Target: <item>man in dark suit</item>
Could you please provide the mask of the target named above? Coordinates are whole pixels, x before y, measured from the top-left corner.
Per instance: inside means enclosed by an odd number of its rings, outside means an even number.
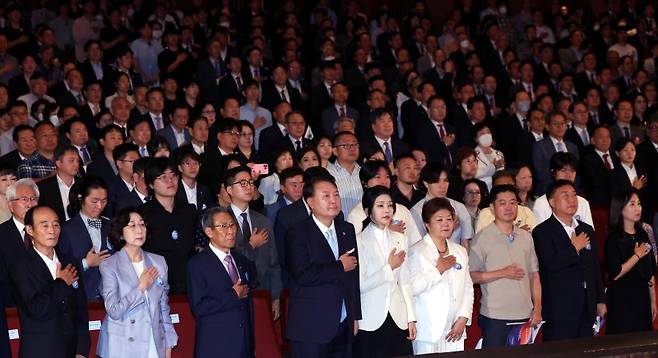
[[[357,110],[347,105],[347,103],[349,96],[349,90],[347,86],[344,82],[337,82],[332,87],[333,105],[321,112],[321,126],[323,134],[333,139],[335,132],[335,125],[341,117],[348,117],[358,121],[359,115]],[[312,127],[315,123],[311,123]]]
[[[282,139],[277,149],[280,150],[286,149],[290,150],[294,157],[296,158],[302,148],[308,147],[312,144],[310,140],[304,137],[306,129],[306,122],[302,112],[292,111],[287,114],[284,119],[286,128],[288,135]],[[271,153],[268,159],[272,161],[275,153]]]
[[[31,157],[36,151],[36,142],[34,129],[27,125],[19,125],[14,128],[12,138],[16,149],[0,157],[0,166],[15,171],[24,160]]]
[[[406,143],[394,137],[394,132],[395,124],[392,113],[385,109],[381,108],[373,110],[373,115],[370,117],[373,134],[361,142],[361,150],[364,153],[373,153],[380,150],[384,153],[385,158],[388,163],[392,163],[394,159],[403,154],[410,152],[410,146]]]
[[[622,137],[630,139],[636,143],[644,140],[644,134],[638,126],[631,124],[633,117],[633,105],[631,101],[627,99],[621,99],[614,105],[614,111],[616,122],[609,127],[613,145]]]
[[[214,134],[217,140],[217,145],[208,147],[205,153],[205,163],[202,163],[200,170],[199,180],[209,188],[213,194],[216,194],[219,187],[219,183],[222,182],[225,165],[225,157],[235,152],[238,144],[240,130],[240,126],[237,121],[230,119],[225,119],[216,122],[216,133]]]
[[[144,173],[146,165],[152,158],[147,157],[137,159],[133,164],[133,181],[134,185],[133,189],[124,195],[119,196],[113,208],[113,212],[117,212],[122,209],[128,207],[137,207],[148,202],[151,198],[148,192],[148,187],[145,182]]]
[[[415,133],[414,141],[426,154],[428,163],[439,163],[446,167],[451,167],[452,159],[456,153],[456,149],[455,140],[456,142],[455,130],[451,125],[445,122],[447,113],[447,109],[445,101],[439,97],[434,96],[429,100],[429,108],[431,115],[430,119],[419,123],[417,130]]]
[[[204,233],[211,239],[208,247],[190,259],[187,272],[189,305],[196,321],[194,358],[202,358],[216,356],[247,358],[254,358],[252,295],[250,293],[251,281],[255,276],[253,265],[247,258],[233,249],[236,243],[236,234],[239,227],[229,209],[216,207],[207,210],[202,219]],[[216,327],[233,327],[218,335]]]
[[[554,215],[534,228],[532,234],[539,263],[539,268],[542,290],[542,316],[547,322],[543,330],[544,341],[589,337],[593,335],[592,328],[596,315],[604,317],[607,311],[604,298],[604,290],[598,257],[598,241],[592,240],[594,232],[592,227],[574,218],[578,205],[577,194],[573,183],[567,180],[557,180],[548,188],[547,196]]]
[[[274,121],[272,125],[262,130],[259,137],[258,150],[260,154],[271,159],[271,154],[279,147],[281,142],[288,136],[288,130],[286,129],[285,118],[288,113],[292,111],[291,105],[287,102],[279,102],[274,108],[272,114]]]
[[[227,57],[229,73],[224,76],[219,82],[220,103],[223,104],[227,98],[236,98],[240,103],[244,103],[245,99],[243,95],[243,86],[247,79],[242,72],[242,62],[239,56],[232,54]]]
[[[575,144],[578,148],[579,152],[583,152],[584,148],[590,145],[594,127],[588,125],[589,118],[586,104],[582,101],[578,101],[571,104],[569,110],[572,115],[572,126],[565,132],[565,140]]]
[[[126,199],[135,186],[133,171],[134,164],[140,158],[137,145],[130,143],[125,143],[117,146],[113,151],[113,157],[117,170],[117,174],[107,178],[108,196],[108,213],[112,214],[119,209],[119,202]]]
[[[546,191],[551,177],[549,165],[551,156],[557,152],[568,152],[574,155],[578,160],[580,156],[576,145],[564,139],[564,135],[567,127],[565,116],[559,112],[552,112],[547,115],[547,120],[549,136],[545,137],[542,141],[537,142],[532,145],[532,162],[534,171],[534,175],[537,179],[535,183],[535,193],[542,196]]]
[[[0,283],[3,287],[4,295],[3,299],[5,306],[14,306],[16,292],[14,283],[10,281],[10,272],[15,271],[16,263],[26,255],[28,248],[31,248],[29,239],[25,241],[24,221],[26,212],[31,208],[36,206],[39,198],[38,193],[38,188],[32,179],[27,178],[20,180],[8,187],[6,196],[12,217],[0,225],[0,234],[3,239],[0,242],[0,272],[2,275],[0,278]]]
[[[89,355],[90,341],[87,307],[83,282],[78,279],[78,269],[75,260],[55,251],[60,235],[59,219],[54,210],[44,206],[30,208],[25,216],[25,231],[32,238],[33,248],[28,250],[26,256],[17,263],[16,268],[12,270],[18,293],[18,311],[21,329],[20,354],[25,357],[72,357],[78,355],[85,357]]]
[[[69,192],[75,181],[76,176],[80,173],[80,158],[77,149],[71,145],[61,145],[56,149],[54,157],[56,168],[55,175],[47,178],[38,183],[40,194],[39,205],[48,206],[55,211],[62,222],[68,220],[69,216],[67,212],[67,208],[69,203]]]
[[[319,68],[322,78],[322,82],[311,90],[311,112],[313,117],[319,120],[323,111],[333,105],[333,100],[331,94],[331,89],[337,78],[335,61],[325,61],[320,64]],[[319,122],[313,129],[315,133],[321,133],[321,126]]]
[[[76,206],[80,208],[79,212],[63,225],[58,248],[61,253],[76,260],[76,265],[82,268],[81,276],[85,283],[85,293],[88,301],[102,301],[102,294],[101,275],[99,269],[100,264],[114,252],[108,244],[108,236],[110,228],[110,219],[100,216],[105,207],[101,203],[107,200],[107,189],[105,184],[97,177],[90,176],[83,179],[78,184],[78,193],[82,196]]]
[[[179,103],[174,108],[170,124],[157,132],[157,134],[165,139],[172,151],[191,141],[191,136],[187,127],[190,115],[189,112],[189,107],[184,103]]]
[[[435,94],[433,85],[428,82],[421,82],[414,91],[410,91],[412,98],[404,102],[401,108],[401,120],[404,131],[402,139],[408,142],[412,142],[419,125],[429,119],[429,110],[427,100]],[[418,81],[412,79],[412,86],[418,82]]]
[[[221,57],[221,41],[216,37],[209,40],[207,45],[208,57],[199,61],[197,65],[196,73],[196,77],[199,84],[200,94],[202,100],[209,101],[219,108],[220,104],[221,95],[219,85],[220,81],[227,72],[227,67],[225,62]]]
[[[163,113],[165,104],[164,92],[159,87],[155,87],[148,90],[146,97],[147,101],[146,101],[148,112],[142,116],[148,118],[152,133],[156,133],[156,131],[162,129],[169,124],[169,118]]]
[[[267,82],[262,85],[262,96],[261,105],[271,111],[274,111],[277,105],[281,102],[288,102],[294,110],[301,110],[303,105],[302,98],[298,90],[292,87],[292,86],[288,81],[288,77],[285,66],[280,64],[274,67],[272,74],[272,81]]]
[[[356,266],[358,254],[354,229],[352,225],[336,218],[341,209],[338,189],[331,176],[315,176],[304,190],[304,196],[313,214],[296,225],[286,234],[286,249],[287,266],[290,276],[290,301],[286,337],[292,341],[293,357],[320,357],[331,356],[350,357],[353,336],[358,328],[358,322],[361,318],[361,311],[358,270]]]
[[[209,188],[198,182],[197,178],[199,174],[201,161],[201,157],[192,150],[182,152],[176,159],[178,170],[181,175],[181,177],[176,195],[176,199],[194,205],[200,213],[210,206],[214,203]]]
[[[89,40],[85,45],[85,50],[87,54],[87,60],[79,64],[78,68],[79,68],[85,83],[89,83],[97,81],[101,83],[103,90],[107,92],[111,90],[113,84],[111,83],[113,71],[111,67],[102,61],[103,57],[103,54],[100,42],[96,40]]]
[[[68,71],[65,75],[65,79],[61,82],[49,90],[50,95],[54,98],[60,106],[72,106],[79,107],[85,104],[85,100],[83,92],[84,83],[83,81],[83,77],[79,70],[74,69]]]

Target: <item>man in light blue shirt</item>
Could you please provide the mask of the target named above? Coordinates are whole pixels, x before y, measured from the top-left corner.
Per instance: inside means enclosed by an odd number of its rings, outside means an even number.
[[[153,39],[152,29],[150,23],[145,23],[141,26],[140,31],[141,37],[133,41],[131,45],[131,49],[133,52],[137,67],[137,71],[142,77],[145,83],[153,83],[157,81],[159,74],[159,69],[157,59],[159,53],[163,51],[163,48],[159,40]]]
[[[240,118],[246,120],[253,124],[256,130],[254,134],[254,142],[257,150],[258,149],[259,137],[262,130],[272,125],[272,116],[270,111],[260,106],[259,101],[261,93],[258,82],[253,80],[245,81],[243,93],[246,99],[246,103],[240,107]]]

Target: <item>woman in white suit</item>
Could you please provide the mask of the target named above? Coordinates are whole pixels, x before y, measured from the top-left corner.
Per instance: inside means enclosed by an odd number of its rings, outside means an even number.
[[[389,228],[394,216],[396,207],[387,188],[382,186],[375,186],[367,190],[363,196],[363,205],[368,216],[363,222],[364,230],[357,235],[358,254],[360,281],[362,318],[359,322],[359,331],[354,343],[354,357],[373,357],[378,358],[408,355],[412,353],[411,341],[416,337],[415,317],[410,285],[411,281],[406,261],[407,239],[404,235]]]
[[[455,225],[455,212],[448,200],[444,198],[433,198],[425,203],[422,210],[422,217],[428,232],[421,241],[411,247],[409,255],[409,269],[412,279],[412,290],[417,321],[416,325],[418,333],[413,344],[414,354],[421,354],[460,351],[464,350],[465,326],[470,324],[474,298],[473,284],[469,272],[467,252],[462,246],[451,241],[450,238]]]
[[[102,278],[102,294],[106,311],[106,316],[101,329],[96,355],[106,358],[123,358],[128,357],[151,358],[171,358],[171,348],[177,345],[178,336],[175,331],[169,314],[167,272],[167,264],[162,256],[146,252],[141,249],[146,239],[147,229],[141,216],[131,207],[119,212],[112,221],[110,232],[110,240],[116,250],[123,245],[120,251],[103,262],[100,266]]]
[[[475,177],[485,182],[490,191],[492,187],[492,178],[495,172],[501,170],[505,169],[505,162],[503,153],[493,148],[493,137],[490,129],[486,124],[478,123],[473,126],[472,131],[475,140],[478,144],[474,149],[476,153],[478,167]]]

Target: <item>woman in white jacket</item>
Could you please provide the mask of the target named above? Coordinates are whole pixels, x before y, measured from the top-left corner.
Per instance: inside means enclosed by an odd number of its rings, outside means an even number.
[[[473,126],[472,131],[475,140],[478,144],[474,149],[476,153],[477,161],[477,171],[475,177],[485,182],[490,191],[492,187],[492,178],[495,172],[501,170],[505,169],[505,161],[503,153],[495,149],[494,146],[492,134],[490,129],[486,124],[478,123]]]
[[[428,232],[421,241],[411,247],[408,260],[410,274],[413,279],[411,284],[417,321],[416,325],[418,334],[413,344],[414,354],[438,353],[464,350],[465,326],[470,324],[474,298],[473,286],[469,272],[467,251],[461,246],[449,240],[455,225],[455,212],[448,200],[443,198],[433,198],[425,203],[422,210],[422,217]]]
[[[416,337],[415,317],[410,285],[411,284],[406,257],[408,247],[405,235],[390,230],[389,226],[393,219],[396,207],[387,188],[382,186],[375,186],[364,192],[363,205],[368,216],[363,223],[364,230],[357,235],[358,254],[360,279],[362,318],[359,322],[359,332],[355,339],[353,350],[355,357],[389,357],[407,355],[412,353],[411,341]]]

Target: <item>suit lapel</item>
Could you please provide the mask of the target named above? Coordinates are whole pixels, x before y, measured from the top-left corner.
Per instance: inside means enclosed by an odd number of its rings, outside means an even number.
[[[47,282],[54,281],[50,272],[46,264],[42,259],[35,249],[30,249],[28,255],[30,255],[30,259],[32,260],[32,266],[35,273],[39,279]]]
[[[335,259],[335,257],[332,249],[326,238],[325,233],[319,228],[311,216],[309,218],[312,228],[316,233],[316,235],[310,235],[310,237],[317,237],[319,241],[320,248],[321,246],[326,255]],[[338,255],[340,256],[341,251],[340,242],[341,241],[339,237],[340,235],[338,228],[335,225],[336,237],[338,244]]]
[[[210,247],[205,250],[201,252],[207,254],[209,259],[209,263],[216,265],[216,269],[220,271],[218,275],[212,275],[223,281],[222,284],[227,284],[231,287],[233,285],[230,277],[224,265]],[[236,256],[231,256],[234,257]]]

